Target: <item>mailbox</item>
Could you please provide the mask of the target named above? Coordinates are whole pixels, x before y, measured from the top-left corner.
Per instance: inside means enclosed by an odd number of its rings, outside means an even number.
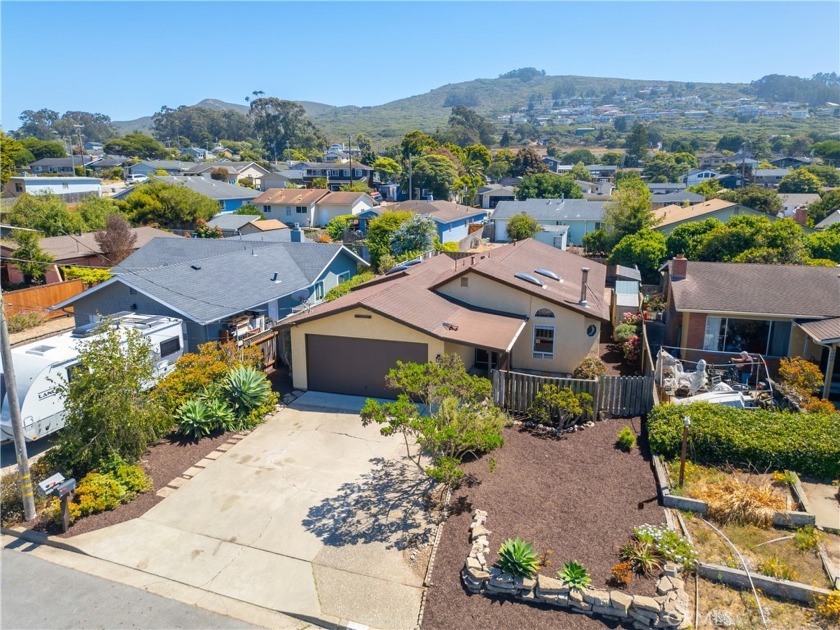
[[[72,478],[59,484],[53,488],[52,493],[55,496],[62,499],[70,494],[76,487],[76,480]]]
[[[52,493],[55,487],[65,481],[65,478],[59,473],[57,473],[39,483],[37,489],[38,494],[42,496],[46,496]]]

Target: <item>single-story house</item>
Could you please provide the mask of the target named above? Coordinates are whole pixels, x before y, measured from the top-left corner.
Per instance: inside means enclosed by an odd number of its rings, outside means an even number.
[[[503,186],[499,184],[489,184],[479,189],[477,194],[480,207],[486,209],[493,209],[502,201],[511,201],[515,200],[515,191],[513,187],[509,186]]]
[[[80,156],[76,155],[72,155],[68,157],[56,158],[43,158],[29,164],[30,171],[34,174],[50,173],[51,174],[67,174],[72,175],[75,173],[75,169],[83,165],[88,166],[97,159],[89,155]]]
[[[731,173],[723,173],[712,179],[715,181],[723,188],[731,190],[748,186],[749,182],[739,174]]]
[[[582,245],[583,235],[603,227],[605,205],[605,201],[591,201],[579,199],[531,199],[524,201],[511,201],[498,203],[491,219],[495,225],[495,242],[508,242],[507,223],[512,216],[522,212],[534,218],[542,227],[551,226],[568,226],[567,243],[574,245]]]
[[[333,191],[328,193],[316,201],[314,211],[314,225],[323,227],[329,223],[333,218],[344,215],[357,215],[373,208],[376,204],[370,195],[360,192]]]
[[[289,231],[290,229],[286,224],[276,219],[257,219],[259,220],[252,221],[241,227],[239,231],[241,235],[258,234],[263,234],[269,232],[280,230],[285,231]]]
[[[840,209],[834,211],[819,222],[815,226],[816,229],[821,230],[835,224],[840,223]]]
[[[745,350],[774,360],[783,357],[800,356],[826,366],[831,349],[822,343],[814,343],[820,323],[840,318],[840,274],[837,267],[699,262],[678,257],[663,265],[663,279],[667,302],[666,325],[666,344],[680,348],[682,356],[709,354],[708,360],[726,364],[729,355],[716,353],[738,353]],[[830,336],[819,340],[826,343],[834,339]]]
[[[84,150],[95,153],[99,154],[104,148],[104,144],[100,142],[90,141],[84,141],[83,146]]]
[[[687,188],[686,184],[680,183],[647,183],[646,185],[653,196],[662,195],[683,191]]]
[[[725,155],[719,152],[711,152],[709,153],[701,153],[696,155],[699,166],[705,168],[715,168],[723,165],[727,163],[728,159]]]
[[[182,156],[186,155],[196,160],[205,160],[211,153],[207,150],[202,148],[196,147],[189,147],[179,150]]]
[[[778,196],[782,203],[782,210],[785,216],[793,216],[795,212],[798,208],[806,208],[812,203],[819,201],[821,198],[819,194],[813,193],[779,193]]]
[[[320,303],[327,291],[355,275],[359,265],[368,266],[363,260],[341,245],[294,242],[279,243],[232,239],[154,239],[113,269],[114,277],[55,306],[57,310],[72,306],[77,326],[89,323],[101,316],[123,311],[180,317],[185,321],[187,334],[186,344],[188,351],[195,351],[201,343],[227,339],[242,339],[261,332],[297,310]]]
[[[209,228],[220,228],[224,237],[234,236],[243,234],[242,229],[249,224],[261,219],[260,215],[250,215],[230,213],[221,213],[216,215],[208,221]]]
[[[719,172],[711,169],[695,169],[690,171],[682,177],[681,181],[687,186],[693,186],[715,178],[720,174]]]
[[[160,171],[164,171],[169,175],[181,175],[194,165],[193,163],[174,160],[147,160],[133,164],[127,168],[127,173],[133,175],[145,175],[143,176],[155,175]]]
[[[273,188],[285,188],[297,186],[302,187],[304,184],[303,176],[304,172],[299,169],[284,169],[284,170],[268,173],[261,178],[259,187],[262,192]]]
[[[752,178],[753,184],[761,187],[772,188],[778,187],[782,179],[791,172],[791,169],[781,168],[775,169],[756,169],[753,171]]]
[[[363,181],[372,182],[374,172],[373,168],[355,161],[351,164],[339,162],[328,162],[309,164],[305,168],[303,177],[305,186],[312,186],[313,179],[327,179],[327,189],[334,191],[338,191],[342,185]]]
[[[120,156],[105,156],[100,159],[92,161],[87,167],[97,173],[103,170],[117,168],[123,168],[132,163],[131,158]]]
[[[206,196],[217,202],[222,212],[232,212],[244,205],[253,203],[254,199],[260,195],[259,191],[246,187],[202,177],[182,176],[160,176],[155,179],[166,183],[179,185]]]
[[[261,211],[266,218],[279,219],[291,227],[296,223],[306,227],[312,227],[316,225],[316,203],[330,192],[325,189],[304,189],[274,188],[263,192],[251,202]]]
[[[79,266],[108,268],[114,266],[103,253],[96,239],[96,231],[77,235],[66,235],[41,238],[38,243],[40,248],[54,259],[52,267]],[[9,241],[2,241],[3,257],[3,276],[10,284],[24,283],[23,273],[15,266],[13,261],[7,261],[6,258],[14,258],[14,251],[19,247],[16,243]],[[152,227],[143,226],[130,229],[136,237],[134,252],[156,238],[181,238],[174,234]],[[59,273],[48,273],[46,277],[46,284],[62,281]]]
[[[457,354],[468,369],[483,373],[496,368],[531,371],[540,374],[570,373],[585,357],[598,352],[600,327],[608,318],[608,301],[604,290],[605,266],[529,239],[456,261],[443,254],[417,264],[398,267],[385,276],[356,287],[349,294],[290,318],[282,324],[290,329],[293,383],[296,388],[365,396],[393,397],[394,393],[385,387],[385,374],[399,362],[428,362],[443,354]]]
[[[387,206],[380,206],[380,213],[388,210],[401,211],[407,211],[429,217],[435,221],[438,237],[442,243],[459,242],[468,237],[476,228],[471,230],[470,226],[482,223],[488,219],[488,210],[465,206],[449,201],[433,201],[411,200]]]
[[[91,196],[101,196],[101,178],[67,176],[53,177],[10,177],[3,189],[3,198],[10,198],[18,197],[24,193],[32,195],[47,194],[57,195],[68,202],[77,202]]]
[[[803,166],[811,165],[814,161],[808,157],[786,156],[770,160],[771,164],[778,168],[797,168]]]
[[[776,218],[763,212],[732,202],[721,199],[714,199],[700,203],[697,203],[689,206],[673,205],[662,207],[653,211],[655,217],[659,222],[653,229],[669,235],[678,226],[683,224],[701,221],[712,218],[725,222],[734,216],[746,215],[765,216],[772,220]]]
[[[651,208],[654,210],[667,206],[674,205],[688,205],[701,203],[705,201],[705,197],[699,194],[690,192],[684,190],[682,191],[664,194],[651,195]]]
[[[193,165],[183,173],[187,176],[200,176],[206,178],[211,178],[212,171],[220,169],[226,170],[228,174],[227,183],[234,184],[243,179],[251,179],[259,188],[261,178],[269,173],[267,169],[253,162],[203,162]]]

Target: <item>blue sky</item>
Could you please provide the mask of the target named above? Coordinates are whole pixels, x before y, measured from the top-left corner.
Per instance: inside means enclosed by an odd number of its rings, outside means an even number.
[[[2,127],[15,129],[19,113],[26,109],[81,110],[108,114],[115,120],[125,120],[209,98],[241,103],[254,89],[286,99],[318,101],[336,105],[374,105],[428,91],[445,84],[498,75],[514,68],[533,66],[552,74],[692,81],[747,82],[772,73],[804,76],[840,70],[840,2],[598,2],[480,3],[338,2],[332,3],[246,2],[4,2],[0,6],[2,21]]]

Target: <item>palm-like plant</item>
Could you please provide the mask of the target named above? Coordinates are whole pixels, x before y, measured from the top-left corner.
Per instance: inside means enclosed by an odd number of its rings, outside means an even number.
[[[222,388],[235,412],[239,417],[247,415],[250,411],[264,403],[269,395],[270,385],[263,373],[251,367],[241,366],[232,369],[225,378]]]
[[[569,587],[575,589],[580,589],[587,588],[591,582],[591,578],[588,569],[576,561],[565,562],[562,569],[557,573],[557,577],[565,583]]]
[[[508,539],[502,545],[499,551],[499,558],[498,565],[501,570],[514,576],[531,577],[539,570],[538,556],[531,543],[526,542],[517,537],[516,539]]]
[[[225,432],[235,430],[239,428],[239,422],[234,413],[226,401],[218,397],[214,398],[208,399],[205,402],[211,425],[214,429],[219,429]]]
[[[182,404],[177,410],[176,415],[179,425],[179,432],[187,437],[196,440],[210,433],[213,427],[206,404],[201,399],[190,399]]]

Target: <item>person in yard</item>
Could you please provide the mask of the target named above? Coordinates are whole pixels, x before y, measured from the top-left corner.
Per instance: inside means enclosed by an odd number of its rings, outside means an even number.
[[[758,361],[745,350],[742,350],[740,355],[732,358],[731,362],[738,365],[739,375],[739,379],[742,384],[748,384],[753,369],[753,365]]]

